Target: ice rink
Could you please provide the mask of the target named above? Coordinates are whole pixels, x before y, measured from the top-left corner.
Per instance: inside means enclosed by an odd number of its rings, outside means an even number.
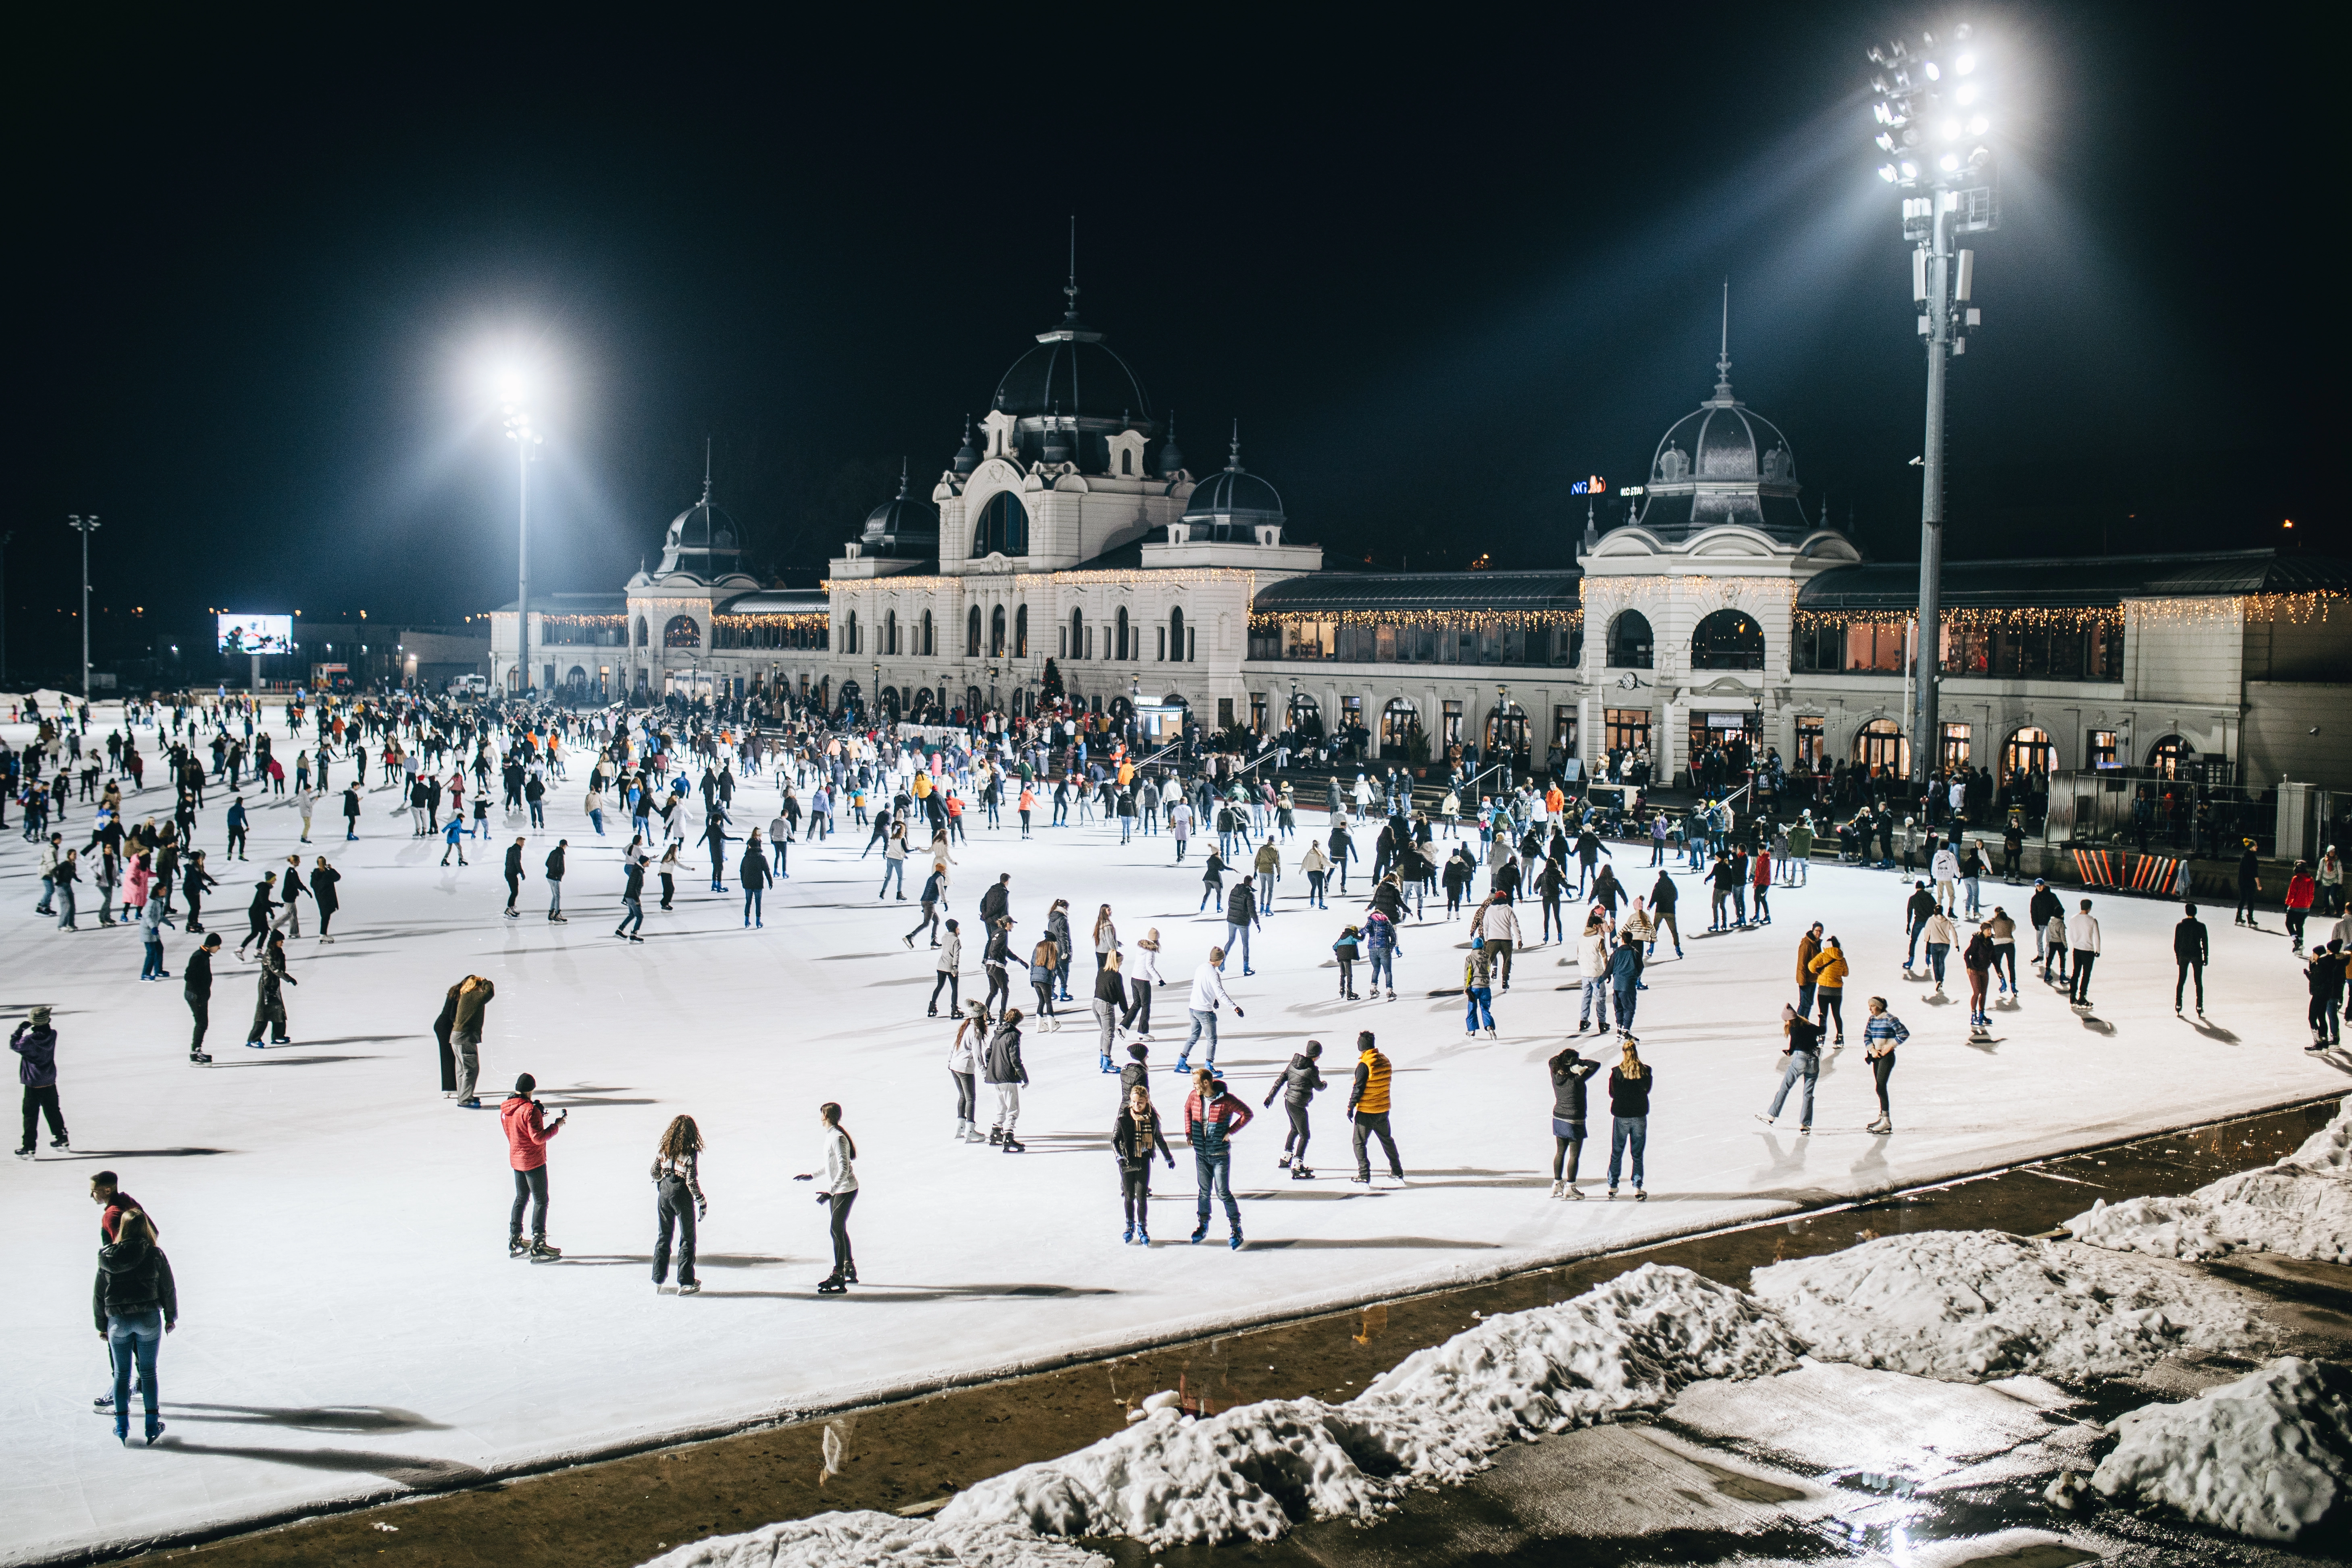
[[[2303,984],[2284,936],[2213,919],[2207,1026],[2171,1016],[2170,904],[2106,895],[2093,1017],[2031,978],[1986,1045],[1969,1044],[1958,969],[1944,1005],[1900,976],[1905,881],[1817,864],[1808,888],[1776,891],[1774,926],[1710,937],[1695,877],[1681,875],[1686,957],[1660,952],[1636,1024],[1655,1076],[1645,1202],[1550,1202],[1548,1058],[1575,1028],[1577,968],[1559,944],[1522,955],[1491,1041],[1462,1031],[1462,921],[1405,923],[1399,1001],[1340,1002],[1328,947],[1354,904],[1309,910],[1290,871],[1244,977],[1235,959],[1220,1062],[1255,1109],[1292,1048],[1319,1037],[1335,1089],[1318,1099],[1313,1184],[1277,1172],[1279,1108],[1237,1138],[1246,1249],[1192,1246],[1192,1161],[1158,1172],[1153,1248],[1122,1247],[1117,1176],[1106,1145],[1117,1094],[1097,1069],[1087,955],[1074,966],[1068,1028],[1026,1034],[1025,1155],[954,1142],[946,1024],[923,1017],[933,954],[903,945],[918,905],[875,899],[882,867],[854,826],[823,847],[796,842],[762,931],[742,929],[740,897],[682,877],[675,911],[648,910],[642,947],[613,940],[625,831],[598,839],[578,810],[580,762],[528,846],[522,921],[503,921],[498,837],[446,870],[389,791],[369,795],[359,842],[346,844],[330,795],[312,837],[343,873],[335,944],[292,941],[291,1047],[246,1050],[256,966],[219,960],[209,1069],[190,1067],[177,970],[191,939],[168,933],[169,983],[142,984],[135,932],[96,929],[87,885],[78,934],[35,915],[34,850],[14,825],[0,838],[7,1020],[51,1005],[72,1153],[5,1165],[0,1237],[17,1283],[0,1300],[11,1373],[0,1386],[0,1539],[9,1562],[222,1524],[971,1378],[1460,1280],[2343,1089],[2352,1058],[2306,1055]],[[1059,896],[1082,933],[1106,900],[1127,943],[1157,926],[1164,947],[1153,1061],[1171,1067],[1184,1029],[1185,981],[1223,931],[1223,912],[1199,914],[1200,865],[1171,866],[1171,841],[1090,825],[1018,837],[1011,815],[958,848],[949,912],[969,921],[982,889],[1009,870],[1021,952]],[[177,1277],[183,1319],[162,1355],[165,1442],[125,1451],[89,1404],[110,1379],[88,1310],[97,1220],[86,1179],[109,1166],[156,1215]],[[1811,919],[1842,937],[1853,962],[1847,1049],[1826,1062],[1815,1133],[1756,1121],[1778,1080],[1778,1007],[1792,996],[1793,944]],[[523,1070],[572,1119],[551,1148],[553,1264],[509,1260],[502,1241],[511,1186],[494,1104]],[[657,1297],[649,1279],[655,1140],[679,1111],[704,1129],[703,1295]],[[1344,1088],[1358,1030],[1373,1029],[1398,1068],[1394,1121],[1412,1184],[1368,1191],[1349,1183]],[[854,1229],[863,1283],[842,1300],[814,1295],[830,1262],[824,1215],[793,1174],[821,1168],[816,1104],[838,1100],[862,1154]],[[478,1112],[441,1098],[431,1027],[446,988],[470,970],[494,980]],[[199,834],[220,879],[206,921],[234,948],[253,880],[298,845],[290,805],[257,808],[249,863],[220,865],[222,792],[213,789]],[[1894,1079],[1895,1135],[1864,1133],[1876,1109],[1860,1047],[1862,997],[1883,992],[1912,1031]],[[566,925],[547,922],[540,863],[559,835],[571,840]],[[772,779],[738,794],[738,828],[772,816]],[[1617,846],[1619,874],[1645,892],[1647,851]],[[170,812],[155,788],[127,801],[131,819]],[[1583,1173],[1606,1167],[1605,1098]],[[61,827],[86,842],[91,809],[77,804]],[[1181,1079],[1160,1073],[1163,1114],[1181,1101]],[[2021,917],[2028,888],[1986,888]]]

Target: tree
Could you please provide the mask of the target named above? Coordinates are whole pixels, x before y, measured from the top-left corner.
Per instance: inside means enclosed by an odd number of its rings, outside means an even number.
[[[1048,658],[1045,663],[1041,687],[1041,699],[1049,701],[1061,700],[1065,694],[1065,689],[1055,658]]]

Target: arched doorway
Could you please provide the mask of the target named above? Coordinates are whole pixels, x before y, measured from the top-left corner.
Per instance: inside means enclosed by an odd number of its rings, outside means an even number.
[[[840,705],[845,710],[854,710],[858,708],[862,695],[859,685],[854,679],[845,679],[840,685]]]
[[[2011,733],[2004,745],[2001,756],[2002,783],[2023,779],[2038,773],[2045,777],[2054,770],[2054,745],[2047,732],[2038,728],[2022,727]]]
[[[1524,710],[1517,702],[1506,702],[1490,711],[1486,727],[1486,750],[1490,754],[1501,752],[1517,755],[1528,750],[1528,719]]]
[[[1629,609],[1619,614],[1611,623],[1608,634],[1606,657],[1608,665],[1613,668],[1646,669],[1654,668],[1654,637],[1651,624],[1642,613]]]
[[[1289,726],[1306,740],[1320,740],[1324,731],[1318,701],[1310,695],[1301,692],[1294,695],[1289,707]]]
[[[1384,707],[1381,721],[1381,747],[1383,759],[1401,760],[1409,758],[1412,742],[1419,727],[1416,709],[1411,701],[1399,698],[1391,700]]]
[[[887,723],[898,721],[902,710],[902,700],[899,689],[885,686],[877,693],[882,721]]]
[[[1692,641],[1692,668],[1696,669],[1762,670],[1765,664],[1765,641],[1760,625],[1744,611],[1726,608],[1706,616],[1695,630]]]
[[[1890,718],[1880,718],[1865,723],[1856,732],[1853,752],[1853,763],[1869,770],[1889,773],[1896,776],[1908,776],[1910,763],[1908,742],[1903,737],[1897,721]]]
[[[692,616],[681,614],[674,616],[666,624],[663,645],[668,648],[698,648],[702,642],[700,628]]]
[[[2148,751],[2147,765],[2160,779],[2174,780],[2189,778],[2196,769],[2199,754],[2193,743],[2179,734],[2168,734],[2158,740]]]

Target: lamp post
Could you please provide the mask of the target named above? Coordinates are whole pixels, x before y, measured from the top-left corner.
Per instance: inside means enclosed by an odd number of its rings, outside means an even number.
[[[89,535],[101,525],[96,514],[88,515],[71,514],[68,524],[80,535],[81,574],[80,605],[82,686],[82,699],[86,704],[90,699],[90,666],[89,543]]]
[[[1948,361],[1966,352],[1965,330],[1980,324],[1980,311],[1970,306],[1975,253],[1954,246],[1957,235],[1990,231],[1998,226],[1998,187],[1985,102],[1990,83],[1968,25],[1960,24],[1947,39],[1923,33],[1916,45],[1899,39],[1871,48],[1877,148],[1890,159],[1876,173],[1902,191],[1902,235],[1913,244],[1912,279],[1917,333],[1926,340],[1927,364],[1922,472],[1922,531],[1914,702],[1913,780],[1925,783],[1941,759],[1938,678],[1940,671],[1940,575],[1943,548]]]
[[[529,414],[511,397],[503,408],[506,437],[516,443],[518,453],[518,637],[517,697],[526,697],[530,688],[528,591],[528,467],[534,448],[544,440],[533,426]]]
[[[7,545],[13,542],[13,531],[0,531],[0,687],[6,685],[6,637],[5,552]]]

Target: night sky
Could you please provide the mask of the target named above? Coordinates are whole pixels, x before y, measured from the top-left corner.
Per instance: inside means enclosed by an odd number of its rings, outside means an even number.
[[[1976,23],[2002,160],[2002,230],[1976,241],[1982,330],[1955,369],[1950,552],[1959,557],[2273,544],[2352,553],[2321,464],[2342,455],[2343,372],[2324,329],[2323,198],[2305,175],[2324,95],[2284,87],[2287,39],[2252,13],[2144,6],[1927,10],[1822,5],[1635,9],[1512,22],[1471,12],[969,9],[834,33],[666,13],[392,17],[373,32],[252,24],[215,13],[155,21],[58,7],[18,26],[16,405],[5,590],[11,673],[68,668],[77,581],[69,511],[101,514],[92,561],[100,652],[209,627],[208,607],[455,621],[513,597],[514,469],[498,428],[493,365],[525,364],[548,445],[534,475],[534,590],[615,590],[699,489],[708,435],[718,489],[765,572],[809,584],[909,460],[925,494],[1004,370],[1061,311],[1069,215],[1077,215],[1080,310],[1136,368],[1198,470],[1221,464],[1229,428],[1334,565],[1563,563],[1585,520],[1571,478],[1638,479],[1664,427],[1709,393],[1727,275],[1735,389],[1791,437],[1808,499],[1878,557],[1916,554],[1922,374],[1895,194],[1873,174],[1865,47],[1951,16]]]

